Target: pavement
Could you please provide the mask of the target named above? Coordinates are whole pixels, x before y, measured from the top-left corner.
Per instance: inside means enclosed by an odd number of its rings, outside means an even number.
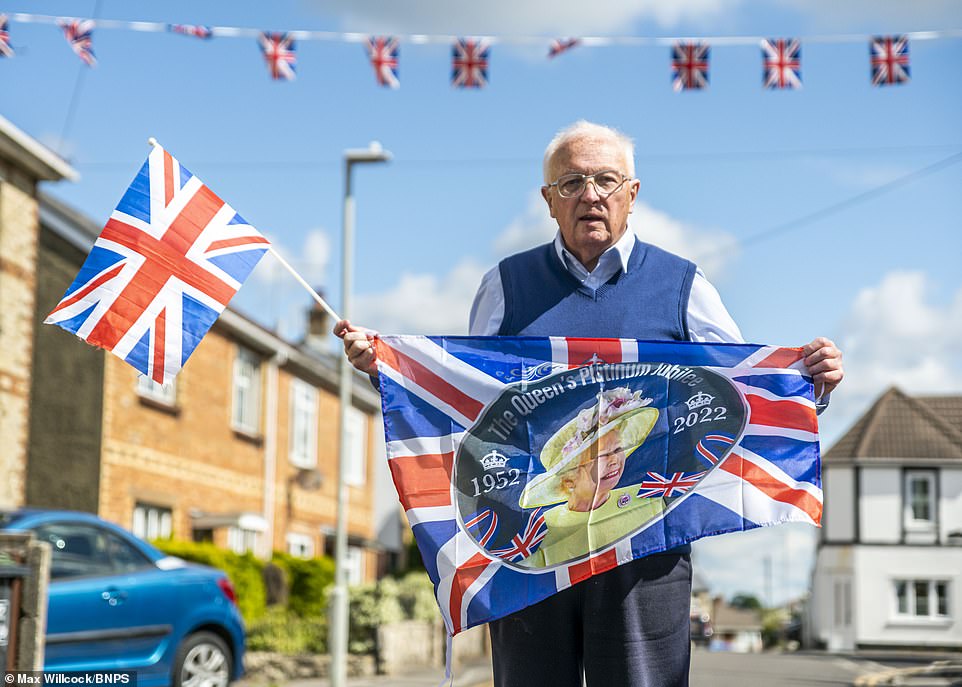
[[[882,653],[876,655],[862,653],[849,655],[850,659],[872,670],[854,679],[852,687],[881,687],[886,686],[919,687],[962,687],[962,655],[937,654],[930,657],[906,654],[903,662],[898,654]],[[423,667],[400,674],[348,678],[347,687],[439,687],[446,684],[443,668]],[[458,666],[454,671],[453,687],[493,687],[490,659],[483,658]],[[285,680],[282,687],[330,687],[330,680],[326,678]],[[241,679],[233,687],[263,687],[263,683]],[[840,656],[837,654],[823,654],[827,656]]]
[[[350,677],[347,681],[347,687],[438,687],[443,684],[448,685],[443,668],[423,667],[411,671],[393,675],[377,675],[365,677]],[[465,663],[455,668],[453,676],[453,687],[493,687],[493,682],[490,659],[485,658]],[[292,679],[284,682],[282,687],[330,687],[330,678],[312,678],[308,679]],[[233,687],[264,687],[262,682],[250,681],[245,678],[233,683]]]

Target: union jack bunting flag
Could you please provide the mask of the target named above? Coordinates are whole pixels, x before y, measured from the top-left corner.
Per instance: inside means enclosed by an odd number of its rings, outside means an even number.
[[[0,14],[0,57],[13,57],[15,53],[9,43],[9,32],[8,28],[9,22],[6,14]]]
[[[203,39],[208,39],[212,37],[213,33],[212,29],[208,26],[200,25],[169,24],[167,29],[171,32]]]
[[[872,84],[878,86],[898,84],[908,82],[910,77],[909,58],[909,42],[907,36],[901,35],[894,36],[874,37],[870,44]]]
[[[266,63],[271,75],[274,80],[291,80],[295,79],[296,57],[295,52],[296,48],[294,38],[288,33],[265,33],[261,34],[258,40]]]
[[[770,89],[801,89],[800,59],[800,42],[796,39],[770,39],[761,41],[761,46],[763,62],[763,87]]]
[[[367,52],[376,76],[378,84],[385,87],[396,89],[400,86],[398,75],[399,43],[395,37],[379,37],[371,36],[367,42]]]
[[[703,89],[708,87],[709,81],[709,66],[710,48],[708,44],[697,42],[678,41],[672,48],[672,69],[673,89],[677,92],[682,90]]]
[[[553,40],[550,46],[548,56],[549,58],[553,58],[569,50],[579,44],[579,39],[575,38],[562,38]]]
[[[486,40],[480,39],[465,39],[461,38],[454,43],[452,51],[452,85],[458,88],[481,88],[487,85],[488,77],[488,63],[490,48]]]
[[[58,22],[72,50],[83,62],[92,67],[96,64],[96,59],[92,49],[92,31],[95,25],[94,20],[62,20]]]
[[[90,343],[113,353],[159,384],[172,380],[270,245],[266,239],[159,145],[155,147],[113,212],[73,283],[44,322],[57,325]]]
[[[677,547],[702,537],[791,521],[819,524],[822,510],[817,420],[811,378],[807,376],[801,349],[739,344],[656,343],[624,339],[587,339],[544,337],[447,337],[383,336],[375,340],[389,466],[451,635],[526,607],[591,576],[643,556]]]

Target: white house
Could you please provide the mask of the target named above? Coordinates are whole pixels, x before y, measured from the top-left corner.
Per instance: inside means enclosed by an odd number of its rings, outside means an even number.
[[[962,397],[910,397],[894,387],[885,393],[823,457],[822,472],[824,496],[823,528],[817,550],[806,635],[811,642],[835,650],[875,647],[962,647]]]

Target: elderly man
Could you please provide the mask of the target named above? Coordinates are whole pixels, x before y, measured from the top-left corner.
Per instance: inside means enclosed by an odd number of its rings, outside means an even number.
[[[641,184],[634,176],[633,143],[619,131],[582,120],[556,134],[545,151],[542,194],[559,229],[552,242],[507,258],[484,276],[470,314],[471,335],[608,337],[707,342],[743,342],[742,335],[704,274],[693,263],[638,240],[628,229],[628,219]],[[687,685],[690,659],[689,618],[691,575],[690,550],[687,546],[635,560],[573,586],[537,604],[491,623],[495,685],[502,687],[580,687],[624,685],[677,687]],[[820,408],[843,377],[840,351],[825,337],[804,345],[804,361],[814,381]],[[374,359],[368,332],[341,320],[334,329],[344,340],[345,352],[357,368],[369,372]]]

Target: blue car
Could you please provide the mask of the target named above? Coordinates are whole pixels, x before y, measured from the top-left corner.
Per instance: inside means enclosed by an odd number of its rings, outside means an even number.
[[[0,531],[32,531],[38,540],[50,543],[52,554],[44,668],[49,671],[130,670],[137,672],[138,687],[223,687],[242,675],[245,632],[231,583],[222,571],[169,557],[123,529],[88,513],[26,509],[0,513]]]

